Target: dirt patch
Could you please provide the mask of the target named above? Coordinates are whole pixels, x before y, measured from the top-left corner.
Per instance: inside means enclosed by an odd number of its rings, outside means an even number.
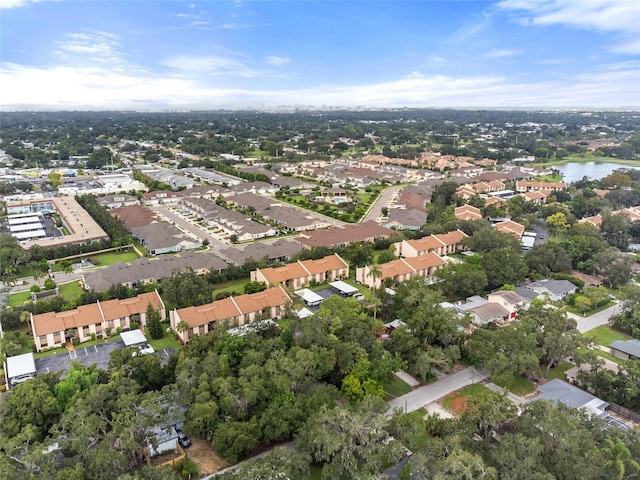
[[[461,397],[457,397],[452,400],[452,407],[455,411],[456,413],[461,414],[465,413],[467,409],[467,403],[465,398]]]
[[[174,465],[178,462],[180,458],[180,454],[176,451],[171,451],[151,458],[150,461],[152,466],[156,466],[172,461]]]
[[[229,464],[213,450],[207,441],[196,439],[192,437],[192,445],[185,450],[187,456],[198,465],[198,470],[201,476],[208,475],[219,471],[228,466]]]

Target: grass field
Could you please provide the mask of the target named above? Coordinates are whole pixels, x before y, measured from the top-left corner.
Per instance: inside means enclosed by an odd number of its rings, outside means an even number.
[[[412,391],[411,387],[399,378],[394,376],[393,380],[383,386],[386,394],[392,397],[398,397],[403,395]]]
[[[627,340],[631,338],[631,336],[617,331],[605,325],[602,325],[586,332],[586,335],[590,336],[595,338],[597,343],[604,346],[610,346],[613,341],[620,340]]]
[[[517,395],[520,396],[526,395],[533,392],[535,388],[528,380],[518,374],[514,374],[512,378],[510,378],[508,382],[503,382],[497,381],[493,378],[491,378],[491,381]]]

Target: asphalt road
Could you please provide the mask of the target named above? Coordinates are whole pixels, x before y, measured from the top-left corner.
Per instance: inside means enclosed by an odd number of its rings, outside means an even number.
[[[208,239],[211,246],[214,251],[219,251],[220,249],[227,248],[230,246],[215,236],[204,230],[198,227],[172,211],[166,206],[161,205],[159,206],[155,206],[149,207],[153,210],[166,218],[171,222],[194,235],[201,240]]]
[[[428,404],[433,402],[451,392],[455,391],[473,383],[480,383],[486,380],[486,376],[471,367],[466,368],[427,385],[423,385],[404,395],[389,401],[390,413],[396,408],[400,408],[407,413],[417,410]]]
[[[365,222],[371,220],[376,220],[378,216],[380,216],[382,212],[382,208],[385,207],[395,192],[403,189],[403,186],[392,186],[383,191],[378,198],[367,214],[361,219],[361,222]]]
[[[569,317],[577,321],[577,328],[579,332],[584,333],[599,326],[608,324],[609,318],[618,312],[618,306],[616,302],[616,305],[596,313],[588,317],[583,317],[572,313],[568,313]]]

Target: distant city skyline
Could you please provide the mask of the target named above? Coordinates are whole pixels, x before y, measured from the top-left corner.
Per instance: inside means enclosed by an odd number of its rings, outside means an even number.
[[[279,106],[366,108],[640,108],[640,2],[631,0],[365,1],[101,1],[0,0],[0,110],[147,110],[272,109]]]

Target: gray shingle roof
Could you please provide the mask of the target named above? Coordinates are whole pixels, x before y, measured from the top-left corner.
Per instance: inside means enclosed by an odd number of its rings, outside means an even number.
[[[604,410],[608,403],[587,392],[559,379],[554,379],[544,384],[539,386],[538,389],[541,393],[530,401],[547,400],[556,403],[561,403],[572,408],[581,408],[595,400],[599,400],[599,402],[595,402],[600,410]]]
[[[640,340],[636,339],[626,340],[627,341],[618,340],[611,343],[611,348],[618,350],[636,358],[640,358]]]

